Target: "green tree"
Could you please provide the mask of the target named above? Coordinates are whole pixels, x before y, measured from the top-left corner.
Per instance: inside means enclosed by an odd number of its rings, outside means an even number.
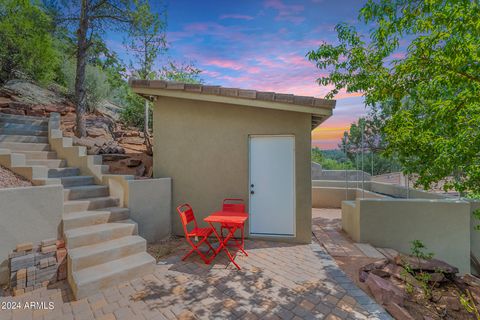
[[[200,77],[202,70],[198,68],[192,63],[178,63],[174,61],[169,61],[160,71],[159,77],[164,80],[171,81],[186,83],[201,83],[204,81]]]
[[[35,5],[30,0],[0,0],[0,84],[12,78],[17,77],[19,72],[30,79],[36,80],[42,83],[47,83],[54,79],[59,67],[59,53],[56,48],[55,44],[55,40],[52,35],[53,25],[49,15],[44,12],[40,7]]]
[[[320,84],[335,86],[326,97],[332,97],[344,88],[348,92],[363,92],[366,105],[373,107],[388,105],[388,110],[383,110],[386,120],[383,129],[385,136],[387,154],[396,154],[406,173],[418,173],[417,183],[427,189],[434,183],[453,174],[455,180],[445,184],[445,189],[476,192],[480,191],[480,137],[478,125],[480,121],[480,40],[480,4],[478,0],[383,0],[375,2],[370,0],[360,11],[359,19],[371,28],[369,38],[365,40],[351,25],[341,24],[336,25],[339,43],[335,45],[324,43],[318,49],[308,53],[309,60],[316,62],[318,67],[329,71],[328,76],[318,79]],[[406,41],[408,46],[400,45]]]
[[[156,75],[154,70],[154,66],[160,54],[166,51],[166,38],[165,34],[166,22],[166,15],[164,10],[161,15],[158,13],[152,13],[148,2],[139,4],[136,0],[137,10],[133,16],[133,20],[128,35],[128,41],[125,42],[128,50],[133,53],[133,61],[131,61],[131,68],[135,76],[141,79],[154,79]],[[149,144],[149,120],[150,109],[149,102],[146,98],[144,101],[144,131],[147,148],[151,147]]]
[[[73,27],[76,41],[76,66],[75,89],[76,117],[75,135],[82,138],[86,135],[85,114],[87,110],[87,95],[86,76],[87,70],[88,54],[97,39],[101,39],[102,35],[108,30],[114,29],[127,26],[133,22],[133,15],[139,2],[131,0],[77,0],[75,1],[62,1],[58,3],[63,6],[59,8],[55,11],[63,13],[58,18],[59,20]]]

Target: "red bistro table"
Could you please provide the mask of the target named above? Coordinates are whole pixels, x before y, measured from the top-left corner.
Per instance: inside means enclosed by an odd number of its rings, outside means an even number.
[[[241,239],[240,243],[236,243],[236,247],[240,250],[246,255],[248,255],[244,249],[244,226],[245,222],[248,218],[248,214],[241,212],[235,212],[219,211],[213,213],[209,216],[203,219],[204,221],[210,224],[212,228],[215,235],[220,243],[219,247],[215,251],[215,255],[210,259],[212,259],[223,249],[226,253],[230,260],[239,270],[241,269],[238,265],[234,260],[234,258],[228,250],[227,245],[228,241],[233,237],[236,230],[240,228],[242,232],[241,233]],[[224,224],[229,225],[229,232],[225,238],[221,237],[218,233],[214,225],[214,223]]]

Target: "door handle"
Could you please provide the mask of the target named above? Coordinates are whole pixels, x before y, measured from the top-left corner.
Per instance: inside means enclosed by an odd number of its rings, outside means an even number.
[[[256,193],[252,190],[251,189],[250,194],[253,194]]]

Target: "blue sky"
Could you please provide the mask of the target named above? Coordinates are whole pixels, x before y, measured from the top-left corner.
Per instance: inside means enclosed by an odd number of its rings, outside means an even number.
[[[170,59],[180,62],[192,62],[203,71],[201,76],[205,83],[234,87],[322,97],[328,92],[328,88],[320,87],[315,81],[322,73],[305,56],[308,51],[317,48],[322,41],[334,43],[336,39],[335,25],[340,22],[346,22],[357,25],[358,11],[366,1],[342,0],[302,0],[298,1],[282,0],[207,1],[171,0],[163,3],[168,13],[167,39],[169,46],[168,54],[159,60],[158,66]],[[313,143],[324,148],[335,148],[343,131],[365,111],[361,97],[342,93],[337,96],[337,106],[332,117],[313,133]],[[107,36],[107,43],[128,63],[128,53],[121,47],[121,40]],[[151,1],[153,8],[159,8],[162,4],[157,1]]]

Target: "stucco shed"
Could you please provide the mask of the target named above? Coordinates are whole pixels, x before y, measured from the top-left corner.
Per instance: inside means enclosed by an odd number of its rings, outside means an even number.
[[[183,235],[183,230],[175,208],[186,201],[193,207],[198,221],[203,224],[203,218],[213,212],[220,210],[224,198],[243,198],[249,214],[246,236],[294,242],[311,242],[311,131],[332,115],[336,101],[288,94],[193,84],[176,83],[157,80],[129,80],[134,93],[154,99],[153,118],[154,145],[153,170],[154,177],[172,177],[172,234]]]

